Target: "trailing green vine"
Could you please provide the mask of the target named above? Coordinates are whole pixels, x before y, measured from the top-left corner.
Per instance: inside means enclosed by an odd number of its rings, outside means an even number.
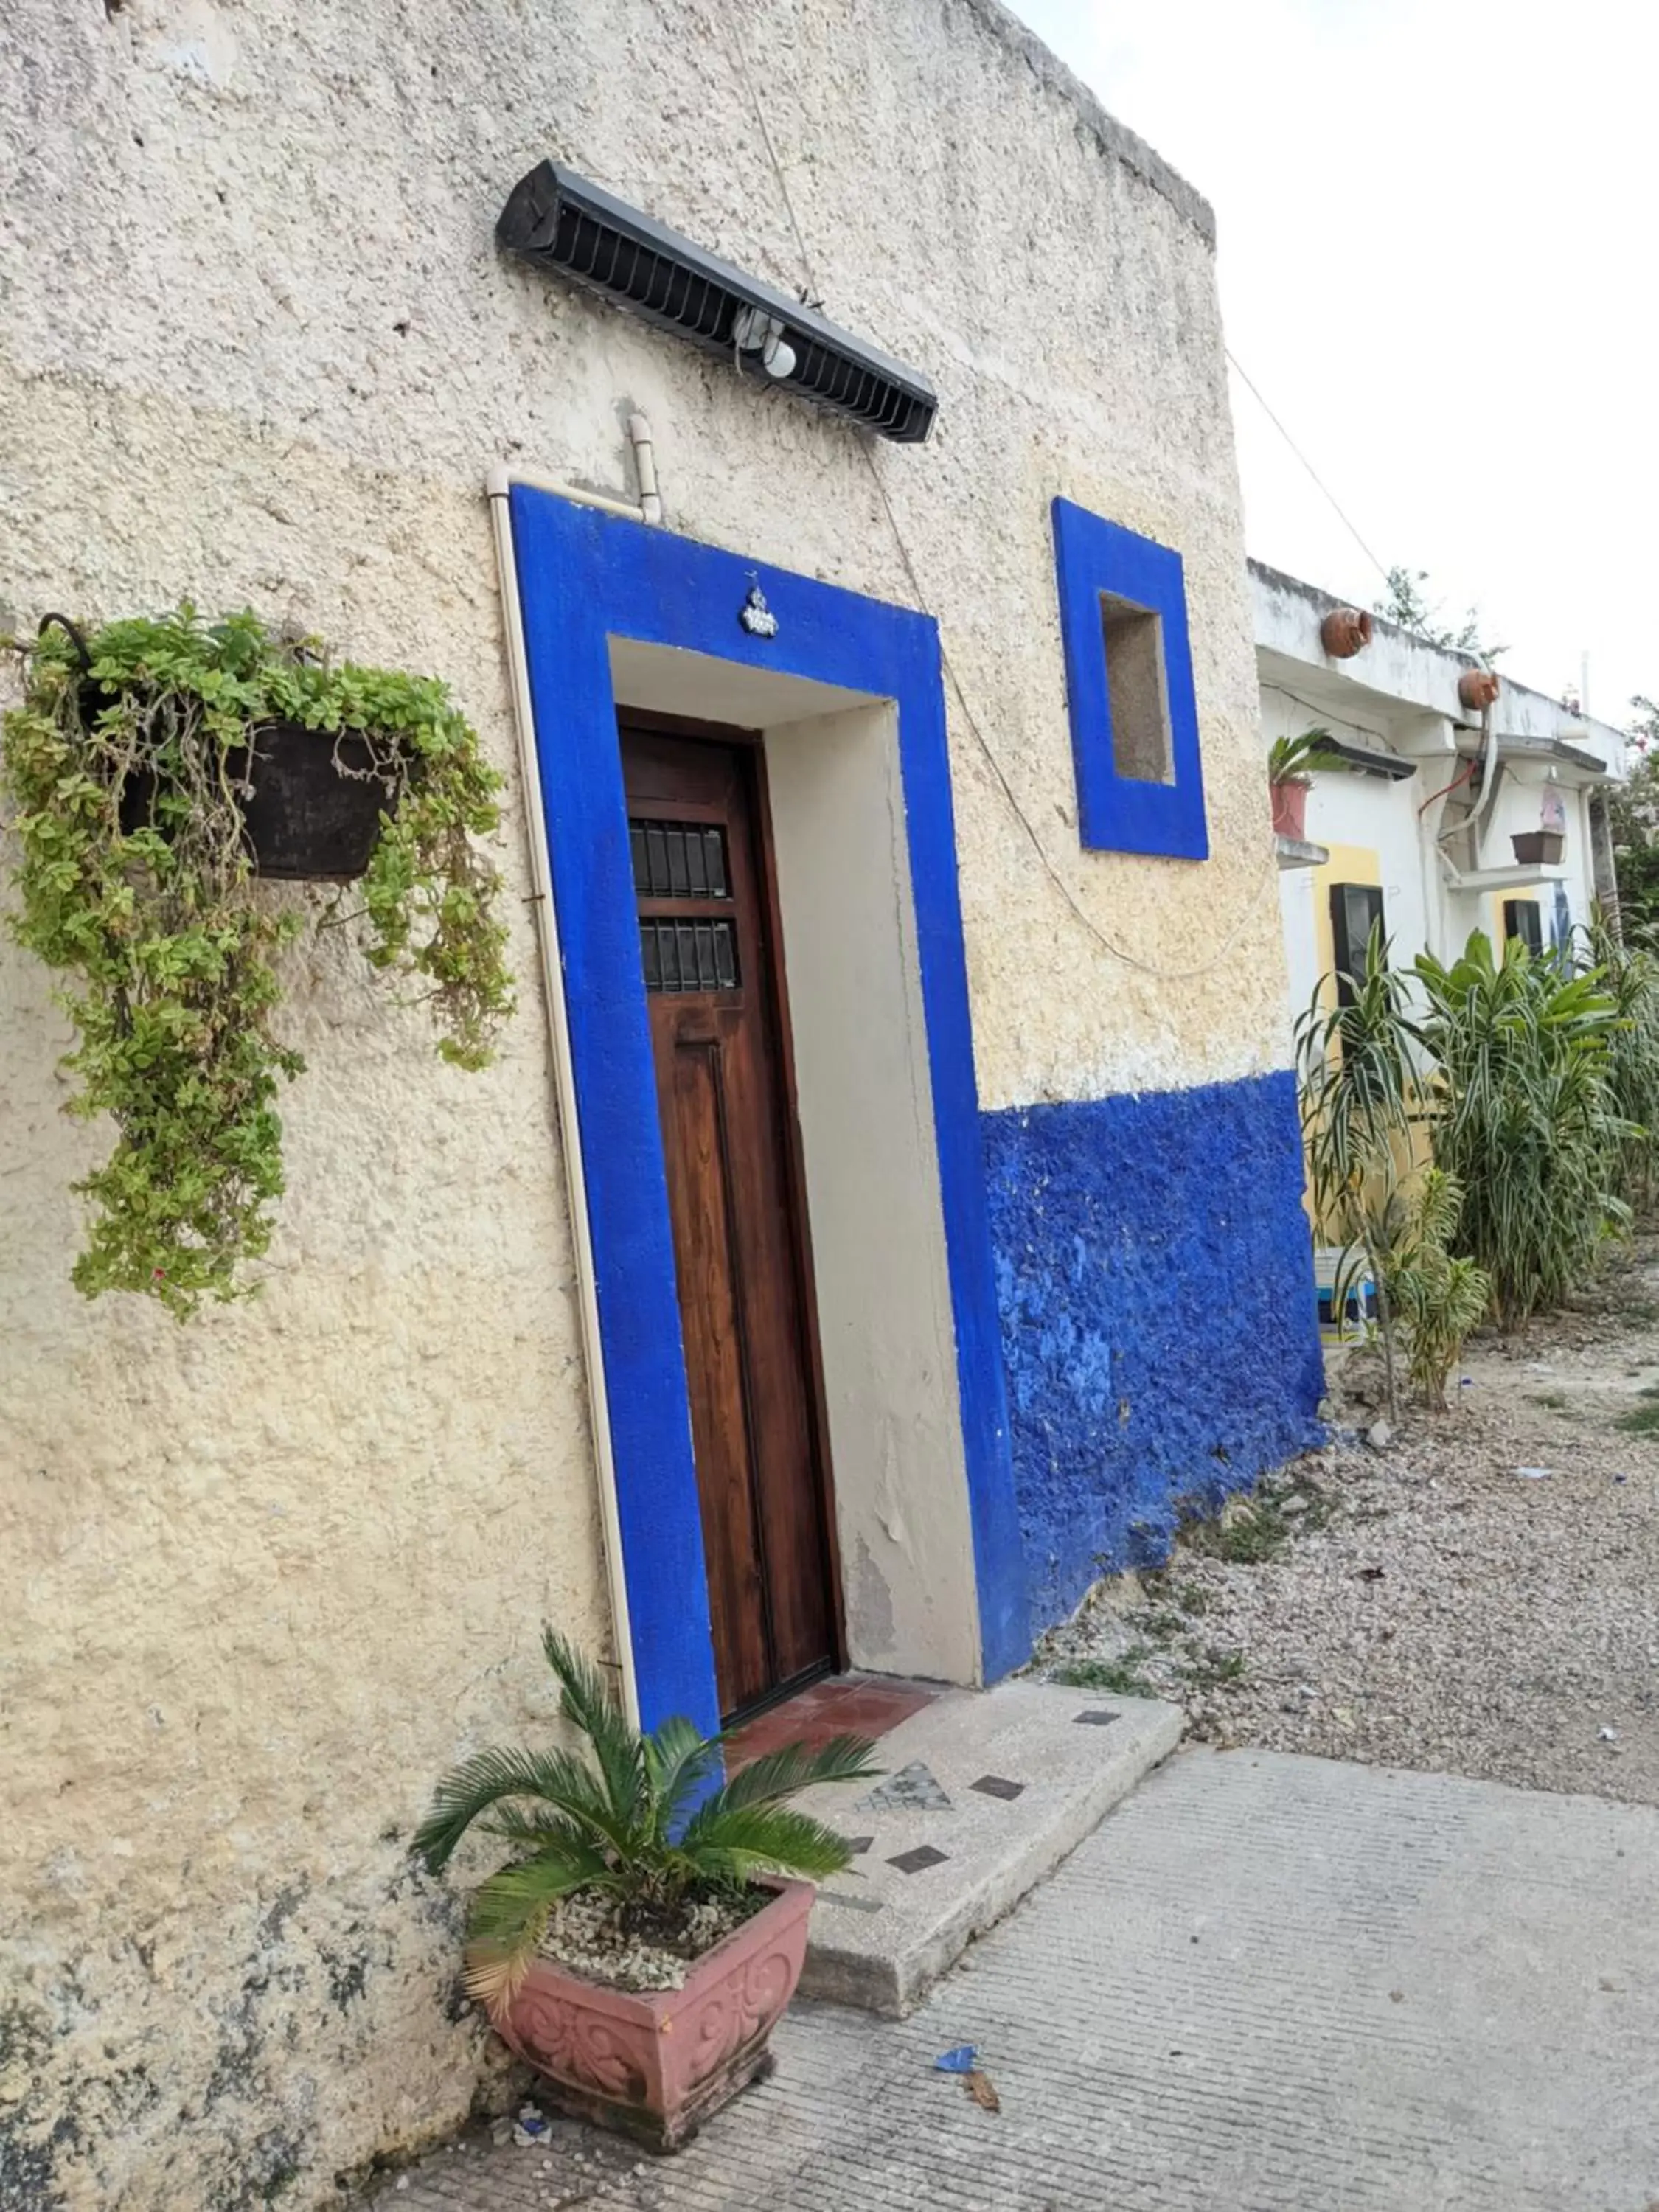
[[[313,642],[288,643],[247,611],[208,624],[187,605],[166,617],[113,622],[81,638],[53,618],[24,653],[23,698],[0,725],[0,752],[11,827],[18,841],[16,938],[69,981],[58,994],[78,1035],[65,1064],[78,1080],[70,1110],[84,1119],[111,1115],[118,1138],[109,1158],[75,1188],[92,1202],[88,1236],[72,1278],[87,1296],[118,1289],[154,1295],[182,1320],[202,1301],[246,1294],[243,1266],[267,1252],[283,1180],[277,1094],[304,1066],[273,1025],[282,994],[274,958],[304,917],[258,890],[244,818],[250,736],[275,723],[299,723],[331,745],[336,769],[382,786],[380,824],[361,885],[365,955],[374,967],[422,985],[447,1060],[481,1068],[514,1002],[494,870],[471,842],[497,829],[499,778],[441,681],[320,659]]]

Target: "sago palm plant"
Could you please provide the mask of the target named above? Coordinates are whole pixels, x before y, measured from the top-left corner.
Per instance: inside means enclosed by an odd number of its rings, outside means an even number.
[[[841,1735],[815,1751],[793,1745],[757,1758],[721,1786],[708,1788],[722,1755],[724,1738],[703,1736],[688,1719],[675,1717],[644,1735],[629,1723],[595,1668],[550,1628],[543,1649],[560,1686],[562,1714],[586,1741],[589,1753],[486,1749],[461,1764],[441,1782],[411,1847],[434,1874],[444,1869],[467,1829],[488,1814],[487,1832],[516,1847],[520,1856],[485,1880],[472,1900],[465,1978],[467,1989],[495,2016],[510,2003],[541,1943],[555,1905],[580,1891],[614,1898],[625,1929],[671,1932],[692,1902],[712,1893],[744,1889],[757,1873],[822,1879],[846,1869],[852,1856],[845,1838],[785,1802],[808,1786],[876,1775],[869,1739]]]
[[[1451,967],[1421,953],[1415,969],[1429,1003],[1422,1032],[1436,1063],[1435,1161],[1462,1186],[1464,1195],[1456,1243],[1490,1275],[1498,1319],[1509,1329],[1586,1282],[1604,1245],[1631,1218],[1619,1191],[1621,1152],[1640,1132],[1620,1109],[1610,1079],[1610,1054],[1623,1018],[1598,969],[1578,970],[1556,951],[1534,957],[1519,939],[1506,940],[1500,959],[1482,932],[1476,932]]]

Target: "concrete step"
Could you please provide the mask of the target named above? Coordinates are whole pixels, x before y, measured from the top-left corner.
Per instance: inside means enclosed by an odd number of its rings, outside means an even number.
[[[969,1943],[1054,1869],[1139,1780],[1176,1747],[1185,1725],[1180,1708],[1157,1701],[1012,1680],[984,1692],[950,1690],[879,1739],[884,1779],[872,1788],[830,1787],[807,1793],[799,1803],[856,1843],[854,1868],[822,1889],[811,1918],[802,1992],[900,2019]]]

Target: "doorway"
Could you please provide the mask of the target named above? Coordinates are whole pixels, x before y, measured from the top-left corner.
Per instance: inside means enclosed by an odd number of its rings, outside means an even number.
[[[736,730],[623,714],[619,720],[635,893],[665,1159],[718,1691],[722,1719],[744,1715],[836,1666],[841,1659],[824,1437],[763,750],[757,738]]]

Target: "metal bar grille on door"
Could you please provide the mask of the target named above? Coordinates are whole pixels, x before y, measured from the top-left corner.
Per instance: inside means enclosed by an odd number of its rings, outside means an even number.
[[[629,823],[635,891],[643,907],[683,902],[701,910],[684,915],[641,913],[640,921],[642,967],[647,993],[678,994],[734,990],[740,983],[735,921],[708,909],[730,905],[732,898],[726,830],[721,825],[633,817]]]

